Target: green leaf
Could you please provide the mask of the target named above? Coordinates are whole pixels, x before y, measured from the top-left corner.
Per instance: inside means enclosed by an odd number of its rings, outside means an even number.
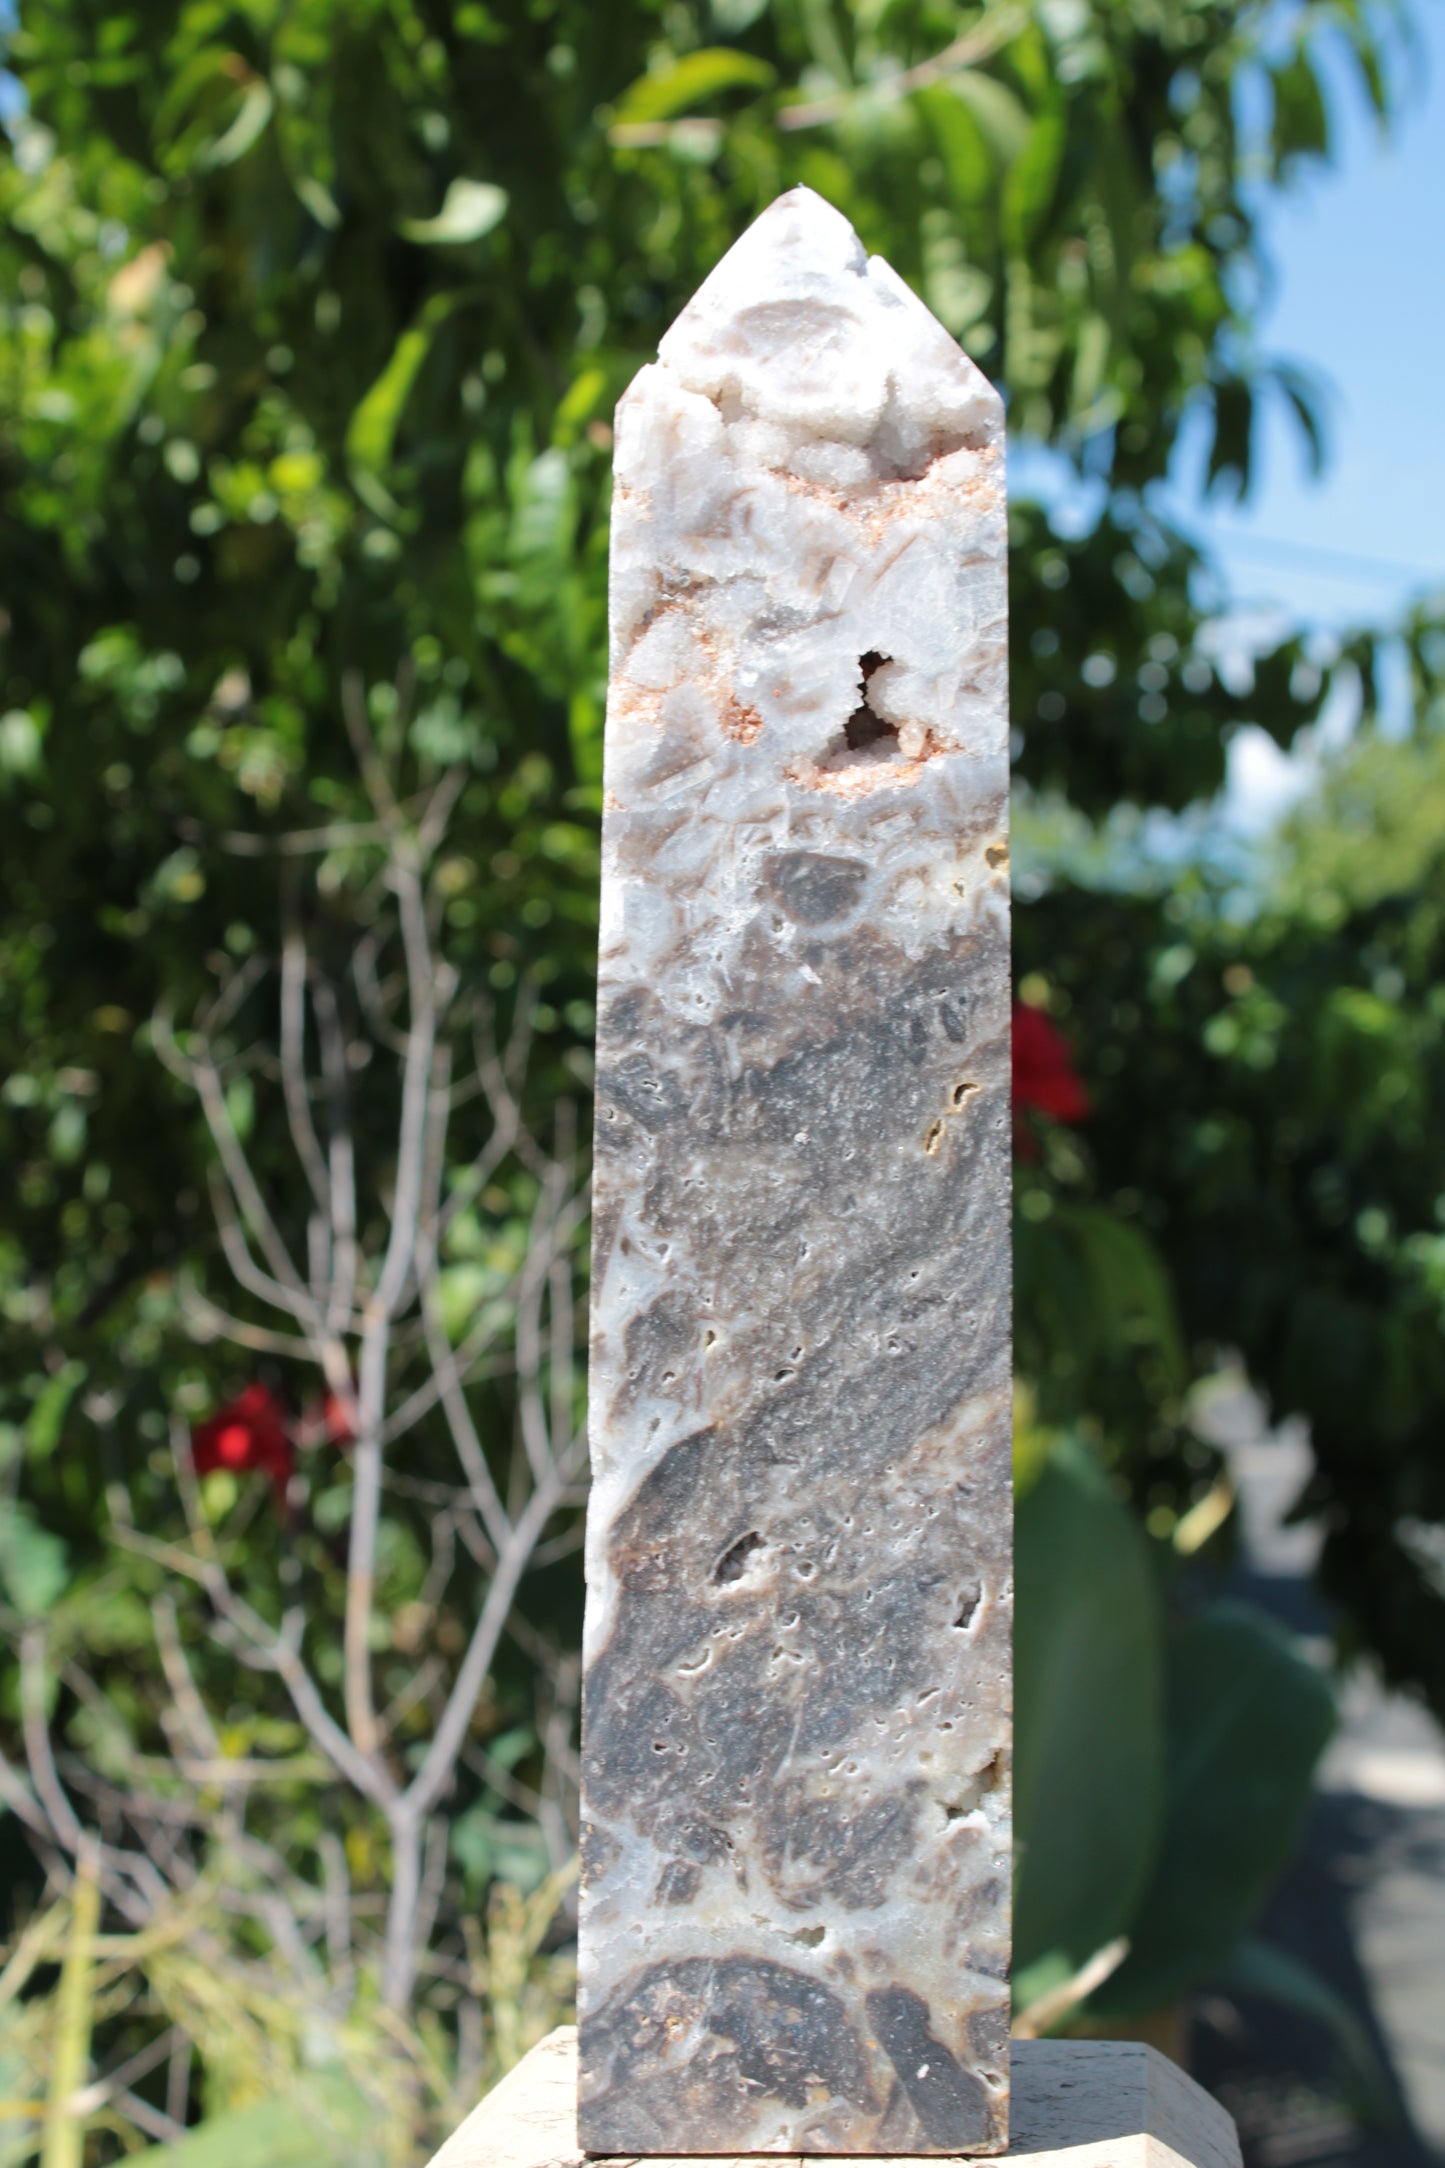
[[[341,224],[341,212],[333,197],[321,181],[313,175],[298,173],[292,176],[292,187],[298,199],[318,224],[328,231],[334,231]]]
[[[955,97],[948,84],[929,85],[915,93],[914,104],[928,125],[946,165],[951,189],[962,203],[972,205],[985,200],[995,175],[995,160],[990,141],[974,112]]]
[[[486,1742],[485,1750],[489,1760],[506,1770],[512,1771],[537,1745],[536,1735],[530,1727],[523,1726],[514,1728]]]
[[[479,1309],[487,1294],[496,1287],[496,1274],[482,1265],[466,1260],[449,1266],[438,1275],[436,1281],[436,1300],[444,1331],[450,1344],[457,1345],[475,1321]]]
[[[1231,375],[1217,383],[1214,393],[1214,430],[1206,476],[1206,494],[1218,487],[1241,498],[1249,491],[1255,405],[1253,386],[1244,378]]]
[[[1030,117],[1022,102],[1005,84],[996,78],[972,69],[963,69],[948,79],[946,91],[970,110],[999,165],[1008,165],[1024,148],[1030,136]]]
[[[500,1880],[509,1884],[526,1897],[546,1882],[550,1869],[550,1862],[542,1832],[534,1823],[500,1819],[495,1822],[492,1833],[495,1873]]]
[[[705,48],[682,57],[670,67],[638,78],[623,94],[615,109],[615,121],[625,124],[667,119],[685,112],[726,89],[743,87],[766,88],[776,79],[774,69],[759,58],[728,48]]]
[[[0,779],[32,776],[38,772],[42,758],[42,733],[33,713],[26,709],[15,708],[0,716]]]
[[[1034,119],[1024,146],[1013,158],[1004,187],[1002,207],[1002,226],[1010,249],[1022,257],[1028,251],[1053,202],[1063,156],[1066,134],[1065,114],[1060,102]]]
[[[311,2074],[286,2094],[212,2116],[177,2141],[131,2156],[138,2168],[383,2168],[387,2145],[373,2105],[353,2082],[337,2072]]]
[[[239,1142],[248,1143],[254,1128],[255,1116],[255,1096],[254,1081],[248,1074],[236,1078],[227,1086],[224,1097],[227,1116]]]
[[[405,405],[439,328],[460,298],[453,292],[430,297],[413,325],[400,335],[385,367],[352,413],[346,440],[347,454],[354,467],[379,477],[389,465],[395,435]]]
[[[1315,1766],[1335,1724],[1333,1696],[1322,1674],[1298,1656],[1288,1638],[1266,1618],[1241,1606],[1221,1604],[1174,1630],[1168,1645],[1166,1676],[1168,1751],[1164,1831],[1156,1868],[1132,1928],[1130,1956],[1090,2005],[1109,2014],[1152,2009],[1198,1987],[1223,1965],[1249,1925],[1290,1852],[1308,1800]]]
[[[607,373],[599,368],[588,368],[579,373],[560,402],[554,419],[553,434],[555,443],[565,446],[574,441],[579,431],[590,418],[607,387]]]
[[[69,1575],[68,1554],[63,1540],[40,1526],[28,1506],[18,1501],[0,1499],[0,1583],[13,1607],[24,1616],[37,1617],[49,1611],[65,1590]]]
[[[25,1427],[27,1450],[34,1458],[48,1459],[58,1444],[65,1416],[73,1397],[87,1375],[84,1363],[74,1360],[66,1363],[50,1378],[37,1396]]]
[[[1329,147],[1328,116],[1319,79],[1303,44],[1299,45],[1289,60],[1273,72],[1275,165],[1277,172],[1300,155],[1325,155]]]
[[[1170,1390],[1183,1391],[1188,1368],[1170,1275],[1155,1245],[1142,1229],[1100,1205],[1059,1206],[1039,1222],[1022,1213],[1017,1217],[1015,1263],[1019,1294],[1021,1370],[1032,1376],[1061,1363],[1086,1390],[1103,1372],[1136,1366],[1146,1350]]]
[[[494,229],[506,213],[509,200],[507,191],[491,183],[457,177],[449,185],[440,211],[430,219],[410,219],[398,221],[397,230],[407,239],[423,245],[455,245],[476,241]]]
[[[455,1818],[450,1827],[450,1851],[463,1872],[469,1891],[477,1892],[485,1888],[494,1871],[493,1831],[496,1817],[479,1803]]]
[[[1323,399],[1321,386],[1310,373],[1288,364],[1276,364],[1267,374],[1271,377],[1293,410],[1305,441],[1309,473],[1313,479],[1324,472],[1326,449],[1322,411]]]
[[[1159,1838],[1163,1769],[1159,1607],[1145,1537],[1085,1449],[1065,1439],[1018,1508],[1016,1533],[1017,1623],[1015,1641],[1017,1720],[1015,1823],[1018,1851],[1014,1954],[1020,1971],[1060,1952],[1072,1970],[1127,1927],[1149,1875]]]
[[[270,120],[275,102],[270,85],[262,80],[252,81],[243,93],[236,116],[222,135],[194,161],[200,169],[220,169],[235,163],[254,145]]]

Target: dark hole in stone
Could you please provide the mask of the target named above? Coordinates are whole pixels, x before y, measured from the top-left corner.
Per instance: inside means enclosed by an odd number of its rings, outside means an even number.
[[[763,1547],[764,1539],[757,1531],[749,1531],[730,1546],[716,1566],[713,1578],[719,1584],[728,1585],[741,1579],[754,1554]]]
[[[844,724],[845,745],[851,750],[861,750],[889,739],[897,740],[898,729],[874,713],[867,705],[863,704],[853,711]]]
[[[955,1086],[952,1095],[952,1099],[954,1107],[961,1107],[969,1093],[973,1092],[979,1088],[977,1084],[971,1081],[962,1081]]]
[[[789,1933],[786,1938],[790,1943],[810,1948],[817,1948],[825,1940],[826,1928],[820,1925],[814,1925]]]
[[[860,750],[888,739],[897,739],[899,730],[874,712],[868,702],[867,685],[872,676],[892,658],[875,651],[869,651],[859,658],[861,702],[844,724],[844,742],[850,750]]]
[[[952,1623],[956,1629],[966,1629],[971,1622],[978,1608],[982,1593],[975,1583],[962,1590],[958,1610]]]

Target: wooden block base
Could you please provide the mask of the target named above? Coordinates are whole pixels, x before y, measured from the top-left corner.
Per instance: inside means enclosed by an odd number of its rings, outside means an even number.
[[[1241,2168],[1240,2148],[1232,2119],[1194,2081],[1152,2048],[1134,2042],[1092,2041],[1015,2041],[1011,2050],[1012,2099],[1009,2161],[1027,2161],[1030,2168]],[[434,2157],[429,2168],[587,2168],[576,2141],[577,2039],[570,2026],[550,2034],[486,2097]],[[650,2158],[636,2168],[785,2168],[808,2168],[817,2156],[775,2155]],[[852,2168],[950,2168],[946,2160],[871,2159],[852,2162]],[[634,2156],[612,2160],[609,2168],[633,2168]]]

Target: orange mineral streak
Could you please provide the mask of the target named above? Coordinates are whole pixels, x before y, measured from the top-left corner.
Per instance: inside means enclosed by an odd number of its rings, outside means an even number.
[[[835,765],[804,760],[793,763],[785,771],[785,779],[798,788],[856,801],[882,791],[896,791],[914,784],[930,761],[951,750],[930,729],[922,752],[910,758],[895,758]]]
[[[763,718],[755,708],[742,704],[731,698],[726,704],[720,716],[721,727],[729,738],[744,745],[751,744],[763,729]]]

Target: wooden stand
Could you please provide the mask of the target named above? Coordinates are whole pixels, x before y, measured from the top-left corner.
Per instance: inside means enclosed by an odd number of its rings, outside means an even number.
[[[1110,2041],[1014,2041],[1012,2048],[1012,2135],[1007,2160],[1027,2160],[1032,2168],[1240,2168],[1240,2149],[1232,2119],[1206,2092],[1155,2050],[1138,2043]],[[575,2027],[550,2034],[491,2092],[436,2154],[429,2168],[585,2168],[587,2158],[577,2148],[575,2109],[577,2051]],[[692,2156],[637,2162],[637,2168],[761,2168],[765,2161],[781,2168],[810,2168],[815,2156]],[[873,2158],[855,2168],[949,2168],[948,2161]],[[634,2168],[630,2157],[615,2168]]]

